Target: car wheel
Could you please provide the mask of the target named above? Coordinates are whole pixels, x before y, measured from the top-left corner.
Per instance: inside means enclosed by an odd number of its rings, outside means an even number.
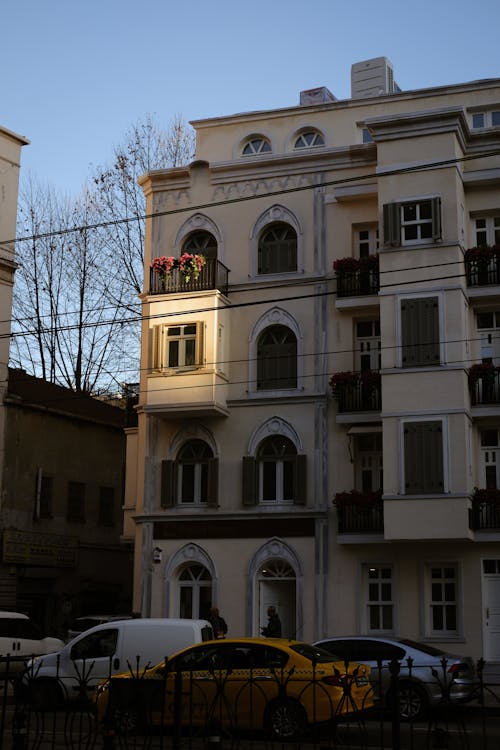
[[[415,721],[424,719],[428,712],[428,698],[423,688],[416,684],[411,682],[406,682],[400,681],[399,694],[400,715],[401,719],[408,721]]]
[[[30,688],[30,695],[32,704],[35,709],[43,711],[54,710],[63,702],[62,692],[56,680],[52,679],[40,679],[34,681]]]
[[[304,710],[300,704],[292,700],[280,700],[273,703],[268,706],[266,713],[265,725],[269,733],[274,739],[281,740],[292,740],[299,739],[304,735],[307,724],[307,720]]]

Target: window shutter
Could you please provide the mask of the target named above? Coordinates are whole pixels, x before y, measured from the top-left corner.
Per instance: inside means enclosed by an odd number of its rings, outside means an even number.
[[[444,488],[443,475],[442,423],[438,422],[424,422],[406,423],[404,429],[404,446],[405,494],[426,494],[443,493]]]
[[[207,505],[210,507],[218,507],[218,485],[219,463],[219,459],[216,457],[208,459],[208,490]]]
[[[440,241],[442,238],[441,211],[441,197],[436,197],[432,199],[432,231],[433,241]]]
[[[295,471],[295,479],[294,496],[293,500],[295,505],[305,505],[307,498],[306,472],[307,460],[307,456],[304,454],[299,454],[296,456]]]
[[[440,364],[439,325],[439,303],[437,297],[418,299],[409,299],[401,301],[402,367],[415,367]]]
[[[163,460],[161,466],[161,495],[160,499],[162,508],[170,507],[174,505],[174,469],[175,465],[173,461],[169,460]]]
[[[160,370],[162,367],[161,344],[161,334],[162,326],[157,325],[152,327],[152,342],[151,361],[153,370]]]
[[[383,205],[384,237],[384,241],[385,245],[398,246],[401,244],[400,213],[400,203],[389,203]]]
[[[242,476],[243,480],[242,497],[243,505],[249,506],[256,505],[257,501],[256,462],[255,458],[252,456],[244,456],[242,460]]]
[[[196,324],[196,366],[202,367],[204,363],[204,355],[203,340],[204,326],[203,322],[199,321]]]

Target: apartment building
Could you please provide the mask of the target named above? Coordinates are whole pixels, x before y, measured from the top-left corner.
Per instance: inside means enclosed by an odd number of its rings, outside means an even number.
[[[352,65],[352,98],[340,101],[325,87],[302,92],[296,106],[196,121],[196,160],[187,167],[150,172],[141,179],[147,202],[141,373],[138,428],[128,434],[138,460],[128,462],[126,533],[135,536],[134,608],[153,616],[204,616],[215,603],[229,623],[229,635],[258,635],[269,603],[277,606],[285,635],[308,639],[343,633],[397,633],[493,660],[500,658],[500,480],[498,463],[500,414],[500,79],[408,91],[399,90],[386,57]]]

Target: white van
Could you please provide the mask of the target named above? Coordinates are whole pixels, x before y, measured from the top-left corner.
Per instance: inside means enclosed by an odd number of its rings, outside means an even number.
[[[215,638],[209,621],[171,618],[139,618],[111,622],[93,627],[71,640],[59,652],[33,659],[28,664],[22,679],[23,687],[27,688],[29,697],[37,706],[50,707],[63,702],[91,696],[100,681],[121,672],[141,673],[146,667],[156,665],[169,655],[188,646]]]
[[[5,673],[8,669],[9,673],[23,671],[25,659],[37,655],[46,654],[60,650],[64,645],[64,641],[58,638],[46,637],[32,620],[25,614],[9,611],[0,611],[0,672]]]

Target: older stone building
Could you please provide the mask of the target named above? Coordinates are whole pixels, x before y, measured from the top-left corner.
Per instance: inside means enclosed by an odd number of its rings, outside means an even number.
[[[397,633],[500,660],[500,536],[498,452],[500,406],[498,333],[500,317],[500,79],[402,92],[385,57],[352,66],[352,99],[339,102],[325,87],[301,92],[299,105],[197,121],[196,160],[188,167],[151,172],[142,179],[147,205],[139,430],[132,435],[138,459],[130,469],[128,533],[135,533],[135,604],[144,614],[198,616],[214,601],[228,621],[230,634],[259,634],[269,603],[278,607],[285,634],[310,639],[337,633]]]

